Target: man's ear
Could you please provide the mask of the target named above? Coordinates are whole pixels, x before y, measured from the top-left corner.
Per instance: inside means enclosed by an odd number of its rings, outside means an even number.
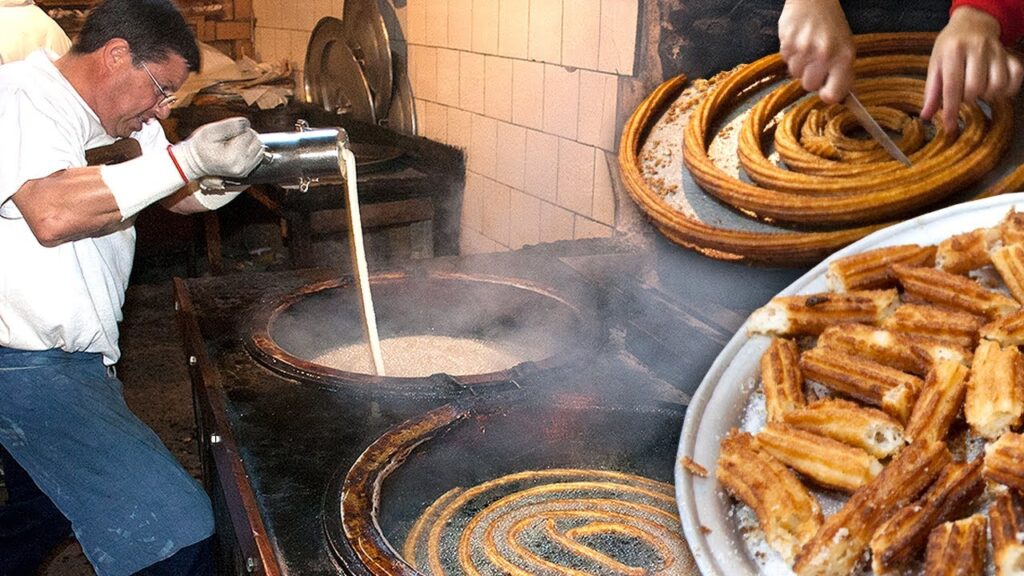
[[[130,47],[126,40],[119,38],[114,38],[106,42],[101,49],[104,64],[108,69],[113,70],[123,69],[126,66],[132,66],[132,55]]]

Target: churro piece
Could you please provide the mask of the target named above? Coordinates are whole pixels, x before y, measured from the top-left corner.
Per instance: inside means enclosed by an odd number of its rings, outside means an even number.
[[[1024,244],[1017,243],[1004,246],[995,250],[990,257],[993,265],[1009,291],[1018,302],[1024,302]]]
[[[756,444],[760,449],[819,485],[847,492],[853,492],[878,475],[883,468],[877,459],[861,449],[781,423],[770,423],[755,436]]]
[[[978,330],[986,321],[983,317],[970,313],[945,309],[930,305],[902,304],[892,314],[882,321],[881,327],[888,330],[904,333],[931,340],[939,341],[963,348],[973,349],[978,342]]]
[[[837,512],[826,519],[812,539],[802,548],[796,558],[793,571],[800,576],[846,575],[851,573],[863,556],[864,551],[875,531],[889,515],[916,497],[934,481],[944,467],[953,460],[944,443],[923,441],[913,443],[901,451],[877,477],[853,494]]]
[[[835,391],[874,406],[880,407],[883,411],[901,422],[905,422],[909,416],[918,392],[923,384],[920,378],[866,359],[833,350],[815,348],[805,352],[801,357],[800,364],[806,379],[816,381]]]
[[[1018,212],[1013,208],[1011,209],[997,227],[1003,245],[1007,245],[1024,242],[1024,213]]]
[[[718,480],[727,491],[752,509],[755,513],[769,545],[778,552],[787,562],[791,562],[803,545],[812,538],[822,523],[823,516],[818,503],[793,472],[775,459],[757,449],[752,435],[733,430],[722,440],[716,473]]]
[[[988,444],[985,448],[983,475],[987,479],[1010,487],[1019,490],[1024,490],[1024,435],[1008,432],[1002,435],[994,442]]]
[[[928,537],[924,572],[924,576],[982,576],[984,572],[986,549],[986,521],[983,515],[977,514],[960,520],[941,524],[932,530]]]
[[[1021,352],[1014,346],[1004,347],[994,341],[982,340],[977,347],[968,382],[964,410],[966,421],[977,435],[990,439],[996,438],[1011,428],[1020,424],[1024,413],[1024,382],[1021,371],[1022,367]]]
[[[915,244],[904,245],[884,247],[836,259],[829,263],[826,275],[826,282],[829,289],[835,292],[845,292],[868,289],[892,288],[897,283],[889,271],[890,266],[897,263],[915,266],[933,266],[935,258],[936,246],[922,246]]]
[[[803,389],[803,377],[799,367],[799,349],[794,341],[774,337],[769,347],[762,356],[760,362],[762,385],[766,403],[767,419],[770,423],[781,421],[787,412],[806,405]]]
[[[998,292],[986,289],[969,278],[934,268],[908,266],[897,264],[892,266],[892,272],[906,293],[937,305],[964,311],[991,319],[1008,314],[1020,308],[1020,304],[1013,299]]]
[[[926,440],[933,441],[944,440],[963,403],[966,393],[969,370],[961,363],[953,361],[939,361],[928,374],[918,398],[915,403],[904,431],[907,441]]]
[[[995,341],[1004,346],[1015,345],[1015,346],[1024,345],[1024,309],[1022,309],[988,323],[981,327],[979,331],[980,336],[985,339]]]
[[[950,519],[978,496],[984,487],[981,471],[983,462],[980,458],[968,463],[952,463],[944,467],[939,477],[920,498],[901,508],[881,525],[871,538],[872,566],[875,574],[882,574],[902,565],[925,546],[931,530],[941,523]]]
[[[931,366],[932,356],[929,345],[908,335],[861,324],[845,324],[827,328],[818,338],[816,347],[830,349],[865,358],[896,369],[923,376]]]
[[[748,321],[748,334],[767,334],[779,336],[817,335],[830,325],[854,322],[876,324],[888,315],[898,304],[898,292],[894,289],[849,292],[842,294],[826,293],[792,296],[776,296],[769,303],[753,312]]]
[[[904,446],[904,430],[900,423],[880,410],[864,407],[856,403],[837,398],[825,398],[813,402],[807,406],[786,413],[784,417],[785,423],[796,428],[833,439],[864,450],[876,458],[887,458]]]
[[[1003,490],[995,498],[988,511],[989,523],[992,545],[992,557],[996,576],[1018,576],[1024,573],[1024,514],[1018,501],[1011,490]]]
[[[999,239],[999,233],[997,229],[991,228],[979,228],[974,230],[949,237],[939,243],[935,257],[935,267],[954,274],[964,274],[987,265],[991,263],[990,250]]]

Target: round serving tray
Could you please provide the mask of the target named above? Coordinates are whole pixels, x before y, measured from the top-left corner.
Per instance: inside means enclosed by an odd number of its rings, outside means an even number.
[[[815,263],[840,248],[894,222],[845,228],[832,227],[813,230],[789,228],[745,215],[720,202],[702,190],[684,165],[683,136],[691,112],[697,108],[697,104],[712,88],[703,88],[706,81],[700,80],[690,83],[684,75],[663,82],[637,107],[624,127],[619,150],[619,169],[630,195],[659,231],[674,243],[703,253],[714,258],[784,266],[802,266]],[[1014,129],[1009,149],[996,167],[980,181],[920,212],[1014,190],[1024,184],[1024,133]],[[736,121],[749,110],[752,102],[785,79],[778,79],[751,90],[744,100],[711,129],[736,129]],[[656,147],[656,170],[644,164],[644,155]],[[1019,121],[1021,114],[1019,103],[1013,114]]]
[[[391,104],[393,88],[393,73],[391,53],[388,35],[383,18],[379,10],[376,0],[347,0],[344,4],[344,10],[342,23],[344,36],[348,44],[361,66],[373,95],[374,112],[377,118],[386,118]]]
[[[321,106],[328,111],[335,112],[366,123],[376,124],[376,117],[372,92],[358,60],[346,42],[342,22],[335,17],[323,17],[312,31],[307,49],[304,73],[305,90],[310,102]]]
[[[764,336],[748,336],[745,322],[715,360],[688,406],[678,449],[675,476],[677,502],[685,535],[702,574],[706,576],[751,576],[764,573],[780,573],[782,560],[774,553],[758,554],[751,550],[732,512],[733,504],[717,480],[716,470],[720,441],[731,428],[740,426],[759,377],[759,360],[771,339]],[[823,292],[827,290],[825,279],[828,263],[834,259],[880,247],[912,243],[933,244],[955,234],[998,223],[1010,209],[1024,210],[1024,193],[999,196],[956,205],[905,221],[870,235],[837,252],[816,266],[781,292],[779,296]],[[709,471],[707,478],[694,477],[678,463],[688,457]]]

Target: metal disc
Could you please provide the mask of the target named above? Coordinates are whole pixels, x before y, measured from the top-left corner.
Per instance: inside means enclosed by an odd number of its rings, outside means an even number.
[[[308,97],[311,102],[321,105],[324,109],[346,115],[351,118],[368,123],[376,123],[376,118],[371,91],[361,67],[354,54],[345,41],[342,31],[341,21],[331,17],[325,17],[315,26],[307,49],[305,77],[305,84]]]
[[[408,72],[405,60],[399,53],[393,53],[394,65],[394,75],[395,85],[394,94],[388,114],[386,118],[387,126],[394,131],[415,136],[417,132],[416,114]]]
[[[345,0],[342,24],[344,28],[344,37],[361,65],[373,94],[373,102],[377,118],[386,118],[392,99],[393,82],[391,53],[388,34],[376,0]]]

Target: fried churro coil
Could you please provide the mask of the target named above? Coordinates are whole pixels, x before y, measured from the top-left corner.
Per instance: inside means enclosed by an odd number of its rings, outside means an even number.
[[[997,494],[988,511],[989,523],[992,546],[992,557],[996,576],[1018,576],[1024,573],[1024,514],[1018,501],[1011,490],[1005,490]]]
[[[922,380],[914,376],[867,359],[828,349],[814,348],[802,354],[800,362],[805,378],[816,381],[835,391],[878,407],[901,422],[906,422],[918,392],[923,384]]]
[[[791,471],[775,459],[757,449],[753,436],[733,429],[722,441],[716,474],[719,481],[728,492],[754,510],[767,541],[787,562],[791,562],[803,545],[816,533],[822,522],[822,512],[817,502],[807,489]]]
[[[883,468],[877,459],[861,449],[781,423],[770,423],[755,436],[756,445],[762,450],[817,484],[846,492],[853,492],[878,475]]]
[[[983,475],[987,479],[1018,490],[1024,490],[1024,435],[1008,432],[1002,435],[994,442],[988,444],[985,448]]]
[[[935,258],[936,246],[904,245],[884,247],[836,259],[830,262],[826,274],[826,282],[829,289],[835,292],[846,292],[858,290],[888,288],[894,287],[896,283],[889,270],[890,265],[898,263],[914,266],[933,266]]]
[[[914,304],[902,304],[892,314],[882,321],[881,327],[888,330],[904,333],[931,340],[943,342],[955,346],[973,350],[978,340],[978,330],[986,321],[983,317],[970,313],[939,308],[935,306]]]
[[[938,244],[935,259],[935,267],[953,274],[964,274],[987,265],[991,263],[990,250],[999,239],[998,230],[993,228],[980,228],[971,231],[949,237]]]
[[[925,440],[933,441],[944,440],[963,403],[966,393],[969,370],[962,363],[951,361],[938,361],[928,375],[915,403],[905,429],[904,434],[908,441]]]
[[[1016,301],[998,292],[986,289],[971,279],[934,268],[920,267],[912,267],[898,264],[892,266],[892,272],[906,293],[937,305],[964,311],[991,319],[1011,313],[1021,307]]]
[[[764,306],[754,311],[748,320],[748,334],[767,334],[781,336],[817,335],[830,325],[854,322],[876,324],[889,314],[898,304],[898,295],[896,289],[859,291],[842,294],[826,293],[792,296],[777,296]]]
[[[900,423],[880,410],[863,407],[856,403],[837,398],[825,398],[813,402],[807,406],[786,413],[784,417],[785,423],[796,428],[833,439],[864,450],[876,458],[887,458],[904,446],[904,431]]]
[[[830,349],[865,358],[896,369],[918,375],[925,375],[931,364],[931,356],[926,344],[907,335],[861,324],[845,324],[827,328],[819,337],[816,344],[818,348]]]
[[[1018,302],[1024,302],[1024,244],[1017,243],[1004,246],[995,250],[991,256],[991,261],[1009,291]]]
[[[984,488],[981,459],[965,463],[951,463],[945,467],[939,477],[919,499],[901,508],[881,525],[871,538],[872,566],[875,574],[882,574],[902,565],[926,545],[930,531],[942,522],[950,519],[978,496]]]
[[[1024,213],[1018,212],[1013,208],[1011,209],[997,227],[1003,245],[1007,245],[1024,242]]]
[[[924,572],[924,576],[982,576],[984,572],[986,549],[986,521],[984,515],[974,515],[954,522],[946,522],[934,528],[928,537]]]
[[[979,331],[980,336],[985,339],[994,341],[1004,346],[1014,345],[1017,346],[1024,345],[1024,309],[1022,309],[1003,317],[997,319],[982,326]]]
[[[944,467],[952,461],[952,456],[943,442],[914,442],[903,449],[877,477],[853,494],[837,512],[826,519],[812,539],[802,548],[796,558],[793,571],[800,576],[817,576],[848,575],[857,565],[874,532],[889,515],[916,497],[934,481]]]
[[[1011,428],[1020,424],[1024,413],[1024,380],[1022,380],[1022,361],[1020,351],[1014,346],[1002,347],[999,343],[988,340],[982,340],[977,347],[968,382],[964,410],[965,417],[972,430],[978,435],[990,439],[996,438]]]
[[[774,337],[769,347],[762,356],[760,362],[762,385],[766,403],[767,419],[770,422],[782,421],[784,415],[788,412],[806,405],[803,389],[803,377],[799,367],[799,349],[794,341]]]

